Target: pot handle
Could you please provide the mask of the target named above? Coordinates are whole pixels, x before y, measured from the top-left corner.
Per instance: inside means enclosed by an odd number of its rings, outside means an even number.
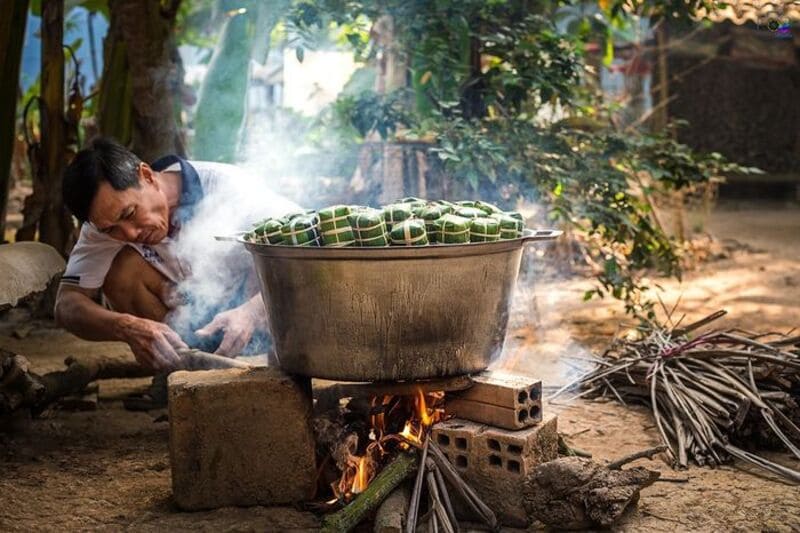
[[[238,242],[240,238],[244,235],[248,233],[248,231],[239,231],[228,235],[215,235],[214,238],[217,241]]]
[[[564,233],[560,230],[548,229],[544,229],[542,230],[530,230],[532,231],[528,234],[522,236],[523,242],[527,242],[548,241],[556,239]]]

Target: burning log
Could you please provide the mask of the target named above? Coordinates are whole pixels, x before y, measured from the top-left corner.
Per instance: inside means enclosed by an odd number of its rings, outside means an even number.
[[[556,392],[551,399],[578,384],[587,390],[579,395],[610,395],[620,402],[639,401],[650,406],[661,439],[674,466],[686,467],[690,459],[701,465],[717,465],[737,458],[796,483],[800,483],[800,471],[788,468],[740,448],[734,444],[738,441],[752,442],[752,435],[766,434],[800,459],[800,408],[791,394],[800,388],[800,338],[771,333],[758,334],[737,330],[715,330],[698,334],[690,338],[689,334],[723,316],[725,312],[717,312],[695,323],[670,329],[654,323],[639,329],[638,339],[616,338],[602,358],[597,359],[598,367]]]
[[[326,517],[323,521],[323,532],[340,532],[349,531],[359,524],[364,517],[382,503],[385,498],[404,480],[413,472],[417,464],[416,454],[402,452],[398,454],[377,476],[364,491],[357,495],[353,501],[341,510]]]
[[[524,506],[529,517],[540,521],[551,528],[564,530],[609,527],[621,516],[630,505],[637,502],[642,489],[654,483],[661,474],[641,467],[624,470],[612,469],[612,467],[661,450],[657,449],[633,455],[605,466],[588,459],[576,457],[564,457],[538,465],[524,483]]]

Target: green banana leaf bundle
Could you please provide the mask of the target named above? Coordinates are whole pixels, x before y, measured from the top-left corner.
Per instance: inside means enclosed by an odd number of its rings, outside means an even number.
[[[319,225],[318,218],[309,216],[296,216],[287,223],[283,225],[281,230],[284,241],[284,244],[294,246],[321,246],[321,237],[319,231]]]
[[[503,211],[499,208],[493,204],[479,200],[475,202],[475,207],[482,210],[488,215],[495,213],[502,213]]]
[[[436,221],[446,214],[448,214],[448,206],[443,206],[434,204],[426,207],[422,212],[419,217],[424,221],[429,241],[429,242],[436,243]]]
[[[383,213],[387,228],[390,232],[395,225],[414,216],[412,205],[411,203],[396,203],[388,205],[383,208]]]
[[[523,228],[524,227],[523,222],[507,213],[496,213],[489,216],[498,221],[500,232],[500,239],[504,240],[513,239],[521,237]]]
[[[283,224],[282,222],[276,219],[266,219],[259,224],[252,230],[250,240],[260,244],[282,244],[284,239],[281,231]]]
[[[486,217],[481,217],[472,220],[470,224],[470,242],[491,242],[500,240],[500,225],[498,220]]]
[[[335,205],[318,210],[320,232],[322,240],[324,246],[340,247],[351,246],[355,243],[355,238],[354,233],[348,218],[351,214],[351,207],[344,205]]]
[[[416,246],[428,245],[429,243],[424,221],[417,219],[407,219],[395,225],[390,233],[391,245]]]
[[[374,209],[352,213],[348,218],[355,237],[356,246],[366,247],[385,246],[389,245],[389,237],[383,215],[383,211]]]
[[[468,243],[470,239],[470,219],[451,214],[446,214],[435,221],[435,242],[443,244],[447,244]]]
[[[456,209],[454,214],[460,216],[464,218],[473,219],[483,217],[487,214],[482,210],[476,207],[463,206]]]
[[[392,203],[405,203],[410,204],[413,206],[425,206],[428,202],[421,198],[410,196],[397,200]]]

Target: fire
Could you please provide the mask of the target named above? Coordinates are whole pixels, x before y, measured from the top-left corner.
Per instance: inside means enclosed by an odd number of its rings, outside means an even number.
[[[425,397],[421,389],[417,389],[417,402],[418,414],[423,428],[428,428],[433,425],[434,419],[428,412]]]
[[[352,494],[357,494],[363,492],[367,487],[369,483],[368,460],[366,455],[361,457],[360,457],[351,489]]]
[[[357,439],[352,442],[340,467],[342,473],[340,479],[332,485],[336,498],[349,501],[353,496],[364,491],[377,473],[386,454],[397,448],[406,449],[410,446],[422,446],[432,425],[441,420],[444,414],[443,405],[444,393],[433,393],[426,395],[419,387],[414,395],[406,396],[381,396],[372,398],[370,404],[374,412],[370,416],[370,442],[364,450],[363,455],[356,455]],[[404,426],[401,432],[395,433],[401,422]]]

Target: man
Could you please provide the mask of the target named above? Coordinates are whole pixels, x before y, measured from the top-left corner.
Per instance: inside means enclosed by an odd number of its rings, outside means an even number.
[[[187,343],[231,357],[242,352],[257,331],[265,329],[265,308],[252,278],[252,263],[232,260],[232,254],[244,255],[241,249],[229,245],[215,257],[213,235],[244,227],[259,217],[276,216],[300,207],[284,198],[266,190],[236,167],[217,163],[189,162],[176,156],[167,156],[149,165],[112,140],[100,138],[79,153],[65,171],[63,185],[65,204],[82,224],[78,241],[70,255],[54,306],[57,324],[87,340],[127,342],[140,364],[164,372],[177,366],[179,349],[187,348]],[[98,303],[101,292],[109,306]]]

